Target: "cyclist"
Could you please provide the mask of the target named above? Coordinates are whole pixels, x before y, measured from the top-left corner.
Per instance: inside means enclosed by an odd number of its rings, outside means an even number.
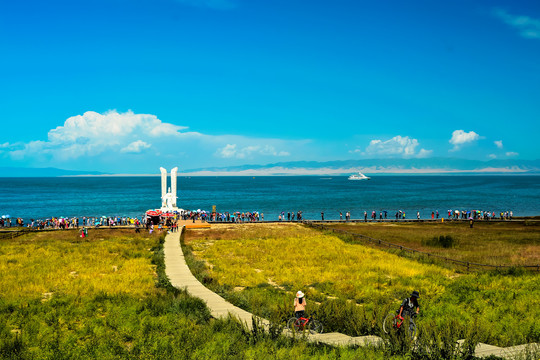
[[[306,301],[304,297],[304,293],[302,291],[298,291],[295,298],[294,303],[295,315],[297,319],[304,316],[305,312]]]
[[[407,316],[412,317],[419,313],[420,306],[418,305],[419,292],[415,290],[412,293],[408,298],[404,299],[399,310],[399,316]]]

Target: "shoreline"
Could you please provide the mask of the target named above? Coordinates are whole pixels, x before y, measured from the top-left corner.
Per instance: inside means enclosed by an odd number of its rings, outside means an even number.
[[[356,170],[344,171],[338,169],[320,172],[313,168],[313,171],[299,172],[291,168],[288,172],[268,172],[256,170],[230,171],[199,171],[178,173],[177,176],[183,178],[188,178],[193,177],[197,178],[226,177],[304,177],[347,177]],[[520,171],[510,170],[506,171],[498,170],[449,170],[433,171],[431,168],[424,171],[411,170],[395,171],[384,171],[379,170],[371,171],[365,171],[365,173],[371,175],[375,174],[378,177],[410,177],[414,176],[425,177],[457,177],[461,176],[465,177],[484,176],[496,177],[497,176],[511,177],[534,176],[540,176],[540,172],[533,172],[528,170]],[[114,178],[137,177],[160,177],[160,174],[141,174],[120,173],[116,174],[68,174],[62,175],[34,176],[30,175],[24,176],[7,176],[3,174],[0,179],[25,179],[48,178]]]
[[[177,175],[184,178],[191,177],[314,177],[323,176],[348,177],[351,173],[345,172],[331,173],[333,172],[313,173],[266,173],[254,171],[252,172],[247,171],[235,172],[211,172],[202,171],[200,172],[194,172],[178,173]],[[494,172],[489,171],[485,172],[473,170],[469,171],[464,171],[461,170],[457,171],[435,172],[430,171],[422,172],[411,171],[395,172],[369,172],[369,174],[377,174],[377,176],[431,176],[521,176],[540,176],[539,172]],[[87,175],[62,175],[57,177],[75,178],[80,177],[84,178],[89,177],[143,177],[160,177],[160,174],[106,174],[96,175],[91,174]]]
[[[450,223],[469,223],[470,219],[454,219],[441,218],[437,219],[379,219],[373,220],[369,219],[366,221],[363,219],[337,220],[313,220],[307,219],[299,221],[291,220],[273,220],[251,221],[206,221],[202,222],[212,225],[234,225],[257,224],[261,225],[268,224],[305,224],[309,223],[320,224],[385,224],[385,223],[397,225],[411,223],[439,224]],[[26,226],[9,226],[0,227],[0,232],[21,231],[47,231],[70,230],[76,230],[84,227],[95,230],[118,229],[136,229],[136,225],[101,225],[97,226],[93,225],[80,225],[76,227],[71,226],[67,229],[53,228],[38,229]],[[480,219],[472,220],[476,223],[516,223],[532,221],[540,223],[540,215],[535,216],[515,217],[512,219],[492,219],[490,220]],[[139,226],[139,229],[144,229],[144,226]],[[200,223],[199,219],[196,223]],[[191,220],[186,221],[191,222]]]

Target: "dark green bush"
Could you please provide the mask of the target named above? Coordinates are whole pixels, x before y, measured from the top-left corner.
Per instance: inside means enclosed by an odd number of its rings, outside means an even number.
[[[451,235],[442,235],[440,236],[436,236],[430,239],[422,241],[422,245],[427,246],[435,247],[450,248],[455,247],[458,245],[458,241],[454,239]]]
[[[362,306],[358,306],[355,302],[338,299],[327,299],[320,304],[317,310],[317,317],[323,324],[325,332],[341,332],[353,336],[373,334],[376,324],[374,314],[365,310]]]

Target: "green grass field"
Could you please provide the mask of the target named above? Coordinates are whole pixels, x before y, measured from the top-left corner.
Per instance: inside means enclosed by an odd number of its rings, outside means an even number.
[[[172,287],[164,275],[162,237],[145,233],[136,234],[131,230],[104,230],[90,230],[88,239],[81,239],[75,231],[63,231],[32,233],[13,239],[0,240],[0,351],[0,359],[252,359],[367,359],[404,358],[391,352],[372,349],[349,349],[320,347],[283,337],[276,333],[249,331],[235,320],[229,319],[220,320],[212,319],[204,302]]]
[[[506,346],[540,341],[540,325],[536,319],[540,317],[540,277],[539,273],[516,270],[507,273],[485,272],[467,274],[435,264],[422,263],[381,249],[345,241],[337,236],[298,225],[281,224],[277,225],[246,224],[242,225],[213,225],[212,230],[188,230],[184,240],[188,260],[192,269],[203,282],[236,304],[266,318],[284,321],[292,312],[292,303],[297,290],[305,291],[310,310],[316,310],[328,331],[340,331],[351,335],[378,334],[382,317],[389,311],[397,308],[402,300],[413,290],[420,290],[422,309],[418,327],[437,333],[451,327],[458,338],[473,337],[479,341],[501,346]],[[525,239],[529,236],[538,239],[535,230],[517,240],[511,236],[512,230],[494,229],[499,235],[497,246],[504,247],[504,259],[510,262],[515,258],[509,250],[515,242],[523,250],[537,245],[536,239],[530,245]],[[421,244],[423,237],[428,239],[436,234],[435,227],[426,227],[420,237],[412,236],[415,231],[411,226],[394,226],[393,234],[406,233]],[[494,238],[482,235],[482,227],[475,225],[475,242],[483,246]],[[453,226],[444,230],[453,229],[461,244],[465,244],[464,230]],[[486,249],[474,259],[485,261],[495,253]],[[456,257],[471,252],[471,244],[466,244],[467,251],[453,250]],[[373,228],[370,236],[387,239]]]
[[[455,259],[492,265],[508,265],[512,266],[535,265],[540,265],[540,222],[525,221],[513,222],[490,222],[476,221],[471,229],[468,222],[455,222],[447,221],[434,223],[372,223],[346,223],[325,225],[331,228],[344,230],[352,233],[356,233],[397,244]],[[440,246],[432,240],[441,236],[448,236],[452,238],[453,242],[452,246],[447,248]]]

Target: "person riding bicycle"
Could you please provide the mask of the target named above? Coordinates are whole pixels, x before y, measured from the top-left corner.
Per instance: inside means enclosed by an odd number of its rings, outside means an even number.
[[[418,303],[419,293],[417,290],[413,291],[410,297],[404,299],[402,303],[398,312],[400,317],[401,316],[407,316],[411,317],[416,316],[419,312],[420,307]]]
[[[304,316],[305,312],[306,301],[304,297],[304,293],[302,291],[298,291],[295,298],[294,303],[295,314],[296,318],[299,318]]]

